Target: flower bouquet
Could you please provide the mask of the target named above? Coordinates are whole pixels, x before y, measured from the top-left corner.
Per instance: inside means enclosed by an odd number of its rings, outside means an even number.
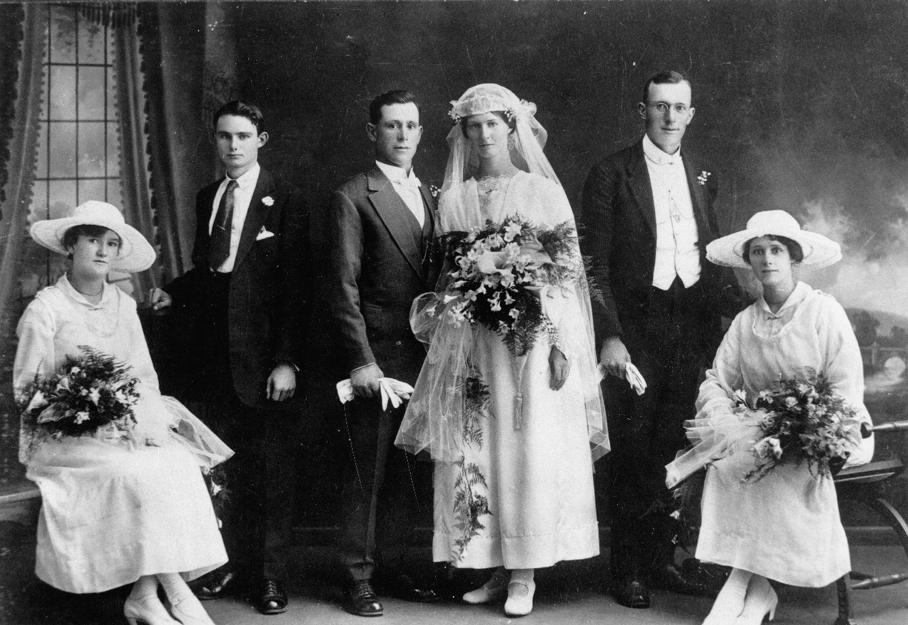
[[[831,467],[844,463],[851,451],[859,444],[861,436],[860,429],[861,422],[853,408],[846,404],[843,398],[833,393],[827,379],[808,367],[804,376],[781,381],[772,388],[759,393],[755,403],[759,429],[758,437],[752,447],[756,466],[744,476],[744,481],[757,481],[769,473],[779,464],[786,462],[800,463],[806,460],[812,473],[821,477],[831,477]],[[739,405],[747,400],[742,390],[735,394]]]
[[[112,441],[114,437],[110,435],[114,427],[121,431],[136,423],[133,408],[139,397],[137,389],[138,379],[129,375],[130,367],[91,347],[78,346],[82,353],[79,357],[68,356],[55,374],[45,379],[37,375],[32,383],[21,391],[19,398],[23,411],[23,425],[38,434],[59,438],[63,436],[78,436],[99,431],[108,432],[101,439]]]
[[[540,299],[539,290],[546,285],[563,286],[578,278],[583,272],[583,262],[578,252],[576,230],[571,222],[566,221],[549,230],[536,227],[517,216],[506,218],[501,224],[488,221],[483,229],[475,229],[461,239],[453,248],[453,268],[449,273],[449,287],[444,299],[447,313],[457,326],[464,321],[483,324],[500,335],[511,352],[518,356],[526,355],[541,334],[547,333],[554,344],[557,339],[557,330],[545,314]]]

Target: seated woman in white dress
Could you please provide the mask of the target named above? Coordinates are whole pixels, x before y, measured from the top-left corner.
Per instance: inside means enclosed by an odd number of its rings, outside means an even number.
[[[803,587],[823,587],[850,571],[849,551],[838,508],[833,479],[812,470],[808,462],[782,462],[759,480],[743,479],[755,466],[754,448],[757,414],[752,410],[736,410],[736,392],[743,391],[750,409],[759,392],[772,389],[779,381],[801,378],[810,369],[827,378],[831,393],[844,399],[861,422],[871,423],[863,401],[863,368],[860,350],[845,311],[834,298],[798,280],[798,265],[829,266],[842,258],[838,244],[821,235],[801,230],[797,221],[785,211],[765,211],[752,216],[745,230],[716,240],[707,246],[707,259],[717,264],[751,269],[762,286],[762,297],[734,319],[699,390],[696,419],[688,424],[688,436],[697,445],[667,466],[669,487],[709,462],[702,502],[702,522],[695,557],[733,568],[704,625],[759,624],[767,614],[772,620],[779,599],[767,580]],[[873,436],[863,439],[855,430],[846,444],[850,450],[846,467],[867,463],[873,454]]]
[[[456,122],[448,137],[451,152],[439,206],[439,233],[463,248],[466,233],[508,224],[495,247],[511,241],[517,264],[554,261],[520,296],[545,317],[545,324],[525,329],[531,338],[515,347],[514,334],[503,332],[499,324],[464,320],[457,311],[470,299],[463,284],[450,273],[458,267],[449,255],[437,293],[426,294],[415,301],[410,321],[419,339],[431,344],[395,444],[415,454],[426,449],[435,461],[433,560],[450,561],[457,568],[499,568],[486,585],[463,596],[467,603],[486,603],[507,596],[504,613],[515,617],[531,612],[535,587],[533,570],[563,561],[593,557],[600,553],[593,487],[593,460],[609,451],[590,318],[590,304],[570,204],[542,150],[547,134],[534,117],[535,107],[499,85],[481,84],[467,90],[450,111]],[[549,233],[559,248],[516,244],[520,224],[515,219]],[[507,282],[508,250],[490,253],[477,263],[482,273],[502,275],[500,285]],[[514,300],[499,289],[500,300],[488,299],[490,309],[505,320],[531,314],[507,308]],[[465,264],[476,254],[473,250],[456,261]],[[488,261],[496,259],[504,264],[494,269]]]
[[[78,358],[86,345],[130,367],[129,376],[138,379],[139,398],[134,407],[135,428],[121,434],[116,427],[88,428],[81,436],[54,436],[24,417],[19,459],[27,465],[27,477],[38,484],[42,497],[37,540],[36,575],[51,586],[72,593],[96,593],[135,583],[123,609],[128,622],[152,625],[210,625],[212,621],[184,582],[226,563],[227,557],[200,467],[209,469],[233,453],[174,398],[162,397],[133,299],[105,281],[111,269],[135,273],[148,268],[155,259],[155,251],[139,232],[126,224],[117,207],[92,200],[76,208],[71,217],[35,222],[30,235],[41,245],[70,258],[70,269],[54,285],[41,290],[23,313],[18,326],[19,343],[14,366],[14,386],[21,399],[35,379],[50,379],[68,357]],[[170,613],[158,598],[159,582],[168,595]]]

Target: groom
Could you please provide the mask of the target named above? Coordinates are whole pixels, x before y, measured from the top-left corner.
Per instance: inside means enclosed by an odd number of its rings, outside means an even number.
[[[269,139],[259,107],[236,100],[224,105],[214,116],[217,151],[227,176],[203,188],[196,196],[196,231],[191,270],[151,296],[156,309],[173,304],[185,333],[188,397],[204,422],[237,453],[225,466],[229,497],[224,510],[223,536],[231,562],[202,579],[195,589],[201,599],[213,599],[241,590],[251,590],[257,609],[265,615],[286,612],[289,603],[284,587],[295,481],[296,435],[304,393],[300,387],[309,296],[309,220],[301,190],[273,176],[258,164],[258,151]]]
[[[418,587],[401,569],[404,554],[411,539],[413,520],[419,507],[412,477],[418,466],[393,444],[405,407],[383,409],[378,384],[383,376],[415,385],[426,352],[410,331],[409,316],[412,301],[421,293],[433,290],[438,273],[434,236],[435,198],[413,173],[412,161],[422,134],[415,96],[405,91],[389,91],[378,96],[370,103],[367,133],[375,148],[375,166],[345,182],[331,197],[327,229],[329,254],[328,300],[334,323],[338,377],[351,379],[355,399],[345,405],[343,429],[351,450],[344,477],[341,559],[347,572],[344,609],[359,616],[380,616],[384,610],[371,582],[380,555],[386,588],[402,599],[426,602],[439,600],[433,590]]]

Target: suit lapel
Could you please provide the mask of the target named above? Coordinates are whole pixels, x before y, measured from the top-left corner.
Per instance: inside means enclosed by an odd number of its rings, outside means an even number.
[[[367,174],[369,195],[369,200],[387,229],[391,237],[417,275],[422,277],[421,260],[421,252],[414,237],[412,228],[407,221],[409,211],[400,196],[395,192],[389,179],[376,167]]]
[[[701,242],[701,248],[707,242],[711,240],[714,235],[710,232],[709,225],[709,221],[707,217],[707,203],[705,195],[705,185],[700,183],[697,177],[701,173],[691,159],[684,157],[683,160],[684,165],[699,235],[699,239]]]
[[[641,142],[636,147],[633,156],[628,163],[627,174],[630,188],[639,208],[651,230],[652,236],[656,238],[655,208],[652,187]]]
[[[234,271],[239,267],[250,250],[271,208],[263,203],[262,199],[275,188],[271,175],[265,170],[261,168],[256,186],[250,201],[240,238],[234,265]]]

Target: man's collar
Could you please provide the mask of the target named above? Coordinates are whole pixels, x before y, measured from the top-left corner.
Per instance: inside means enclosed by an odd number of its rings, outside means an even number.
[[[416,177],[412,166],[409,175],[402,168],[392,165],[376,161],[376,164],[379,168],[387,177],[391,181],[402,180],[410,178],[415,179]]]
[[[644,134],[642,142],[643,150],[645,155],[649,160],[658,165],[674,165],[682,161],[681,151],[680,147],[672,156],[668,154],[651,141],[648,135]]]
[[[257,161],[249,170],[236,179],[238,185],[242,190],[252,185],[254,187],[258,179],[261,169],[261,168]],[[228,175],[226,179],[230,179]]]

